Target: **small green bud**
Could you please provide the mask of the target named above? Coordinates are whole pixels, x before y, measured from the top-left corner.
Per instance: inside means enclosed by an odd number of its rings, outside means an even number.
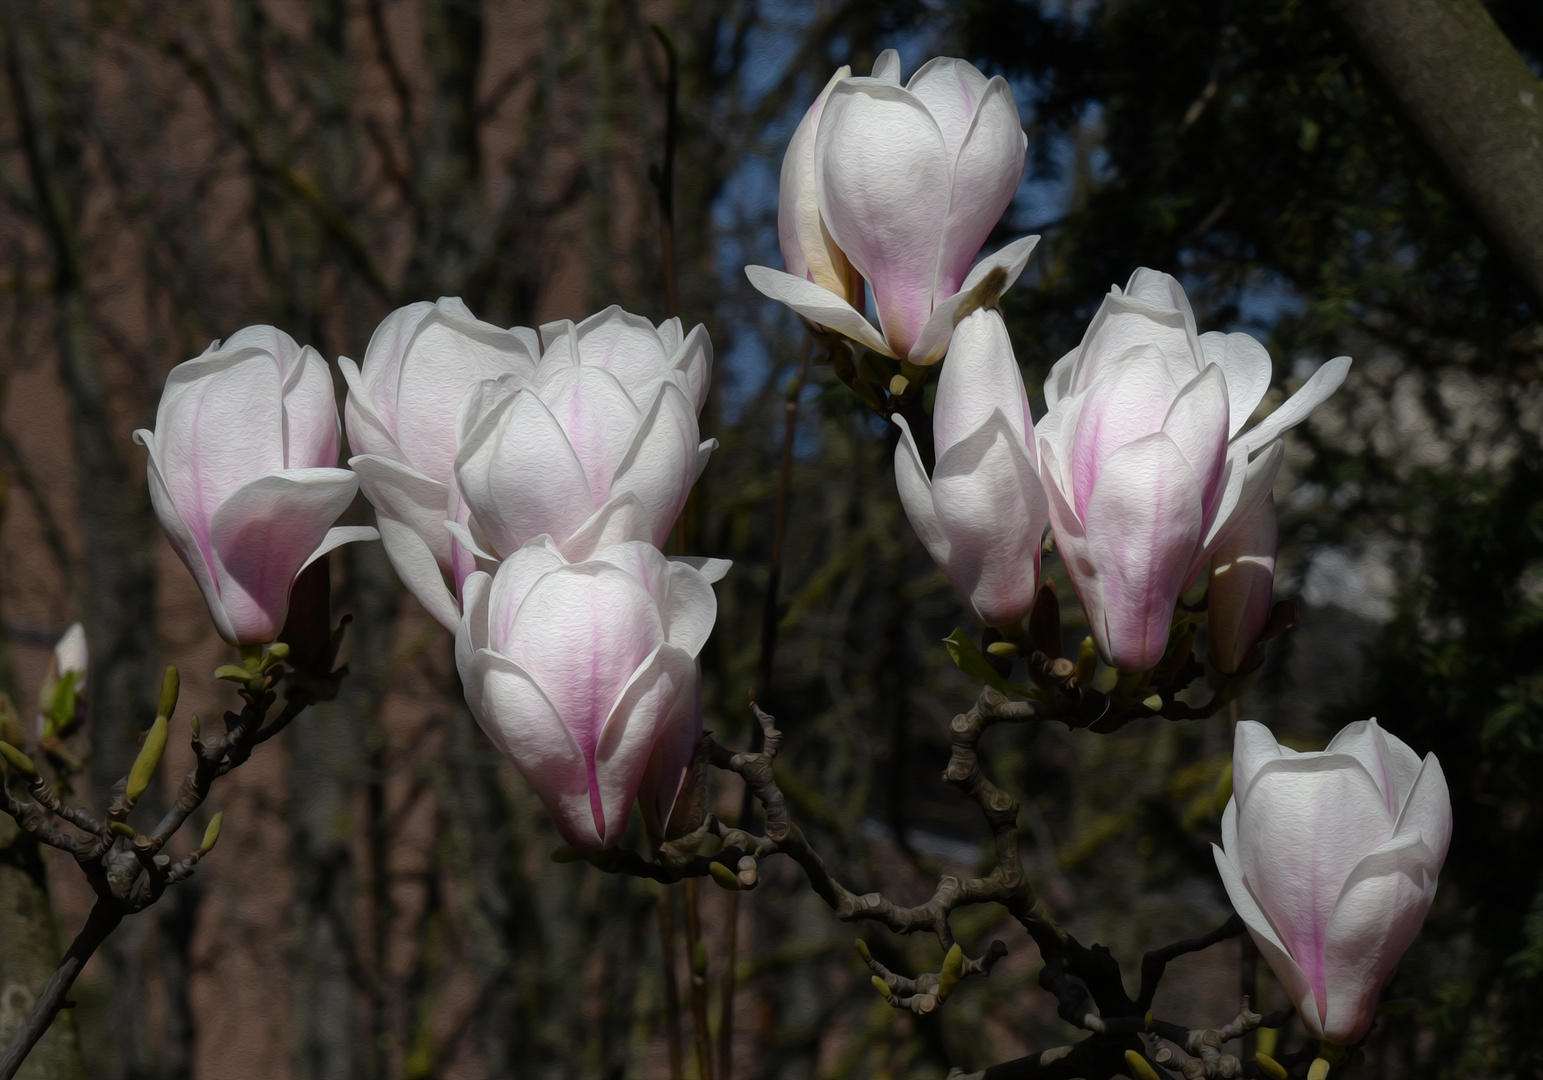
[[[195,713],[191,719],[191,730],[194,738],[201,738],[201,720]]]
[[[892,997],[891,992],[887,984],[883,978],[875,974],[871,980],[872,984],[878,993],[887,1001]]]
[[[1074,675],[1075,681],[1078,685],[1084,685],[1092,681],[1096,670],[1097,658],[1096,648],[1092,636],[1087,636],[1079,646]]]
[[[37,779],[39,775],[37,768],[27,756],[7,742],[0,742],[0,754],[9,765],[28,778]]]
[[[937,992],[938,1000],[946,1000],[953,992],[962,978],[964,957],[961,946],[955,942],[946,954],[942,967]]]
[[[244,667],[236,665],[222,665],[216,669],[214,675],[216,679],[228,681],[245,685],[251,683],[253,673]]]
[[[157,717],[145,737],[144,742],[130,772],[125,793],[129,801],[137,801],[148,788],[161,763],[168,737],[168,721],[165,715]]]
[[[994,642],[987,646],[987,652],[994,656],[1005,657],[1016,656],[1019,651],[1018,646],[1012,642],[1004,641]]]
[[[903,375],[897,374],[891,378],[889,385],[889,390],[890,394],[897,397],[903,395],[909,387],[910,381]]]
[[[1152,1032],[1155,1021],[1155,1013],[1150,1009],[1145,1015],[1144,1020],[1144,1029],[1148,1032]]]
[[[1231,760],[1227,760],[1219,777],[1213,798],[1213,808],[1218,816],[1222,815],[1233,794],[1233,766]]]
[[[1134,1080],[1159,1080],[1158,1074],[1140,1053],[1134,1050],[1126,1050],[1124,1056]]]
[[[213,849],[220,835],[223,818],[223,812],[217,812],[211,819],[206,829],[200,848],[206,854]]]
[[[738,891],[741,887],[737,875],[724,864],[712,861],[709,865],[710,874],[716,884],[728,891]]]
[[[288,658],[290,652],[290,648],[288,644],[283,642],[276,642],[267,649],[266,660],[267,662],[265,666],[270,666],[275,663],[280,662]]]
[[[1283,1066],[1272,1057],[1261,1050],[1255,1054],[1255,1060],[1261,1073],[1273,1080],[1287,1080],[1288,1072]]]
[[[1153,693],[1142,700],[1142,705],[1152,712],[1158,712],[1162,707],[1162,699],[1159,694]]]
[[[1308,1073],[1308,1080],[1326,1080],[1330,1070],[1330,1063],[1322,1057],[1318,1057],[1311,1063]]]
[[[163,675],[163,679],[158,706],[158,715],[169,719],[174,714],[180,691],[180,674],[175,665],[167,665]]]
[[[135,830],[127,824],[122,822],[113,821],[108,824],[109,830],[115,834],[124,838],[131,840],[135,838],[137,834]]]
[[[855,941],[856,948],[862,959],[866,962],[872,962],[872,955],[868,946],[864,940],[860,938]]]

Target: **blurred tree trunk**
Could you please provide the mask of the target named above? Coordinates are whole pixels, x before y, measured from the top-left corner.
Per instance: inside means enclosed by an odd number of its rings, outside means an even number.
[[[1478,0],[1329,0],[1333,8],[1484,225],[1492,243],[1505,253],[1524,279],[1539,309],[1543,311],[1543,85]]]
[[[0,940],[5,944],[0,950],[0,1045],[8,1041],[56,967],[59,957],[58,939],[37,840],[22,833],[8,816],[0,819]],[[84,1080],[86,1075],[71,1012],[64,1012],[34,1050],[18,1074],[20,1080]]]
[[[35,212],[47,242],[51,264],[53,312],[61,378],[68,396],[81,511],[85,596],[78,598],[91,646],[94,708],[92,773],[97,803],[105,806],[110,785],[128,770],[136,751],[137,735],[154,713],[155,591],[150,542],[154,525],[141,486],[133,481],[130,457],[110,410],[109,391],[94,338],[93,314],[86,293],[84,248],[79,229],[87,185],[85,158],[91,105],[89,28],[67,11],[40,6],[26,25],[6,19],[4,48],[7,86],[21,136]],[[141,1074],[145,1031],[138,959],[143,927],[136,923],[113,937],[102,953],[117,982],[115,1029],[131,1035],[121,1040],[123,1076]]]

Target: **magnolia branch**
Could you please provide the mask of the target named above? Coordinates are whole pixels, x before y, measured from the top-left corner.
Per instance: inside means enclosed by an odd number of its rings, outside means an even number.
[[[177,668],[166,669],[157,717],[129,774],[117,782],[105,820],[63,801],[55,787],[20,750],[0,742],[0,753],[10,770],[26,778],[28,802],[17,798],[5,782],[0,782],[0,809],[9,814],[23,831],[73,857],[97,897],[86,922],[0,1059],[0,1080],[10,1080],[67,1003],[68,992],[87,961],[124,918],[155,904],[169,886],[187,879],[218,839],[222,815],[214,815],[199,846],[178,861],[162,850],[206,799],[215,781],[248,760],[256,747],[281,732],[309,705],[332,696],[347,668],[332,669],[342,637],[335,632],[325,654],[324,675],[302,677],[285,666],[289,648],[279,643],[243,663],[219,668],[217,677],[236,683],[245,704],[240,712],[226,712],[224,733],[205,733],[196,715],[190,726],[195,763],[181,781],[175,800],[151,832],[138,833],[126,820],[158,771],[179,692]],[[285,681],[285,704],[275,712],[280,681]]]

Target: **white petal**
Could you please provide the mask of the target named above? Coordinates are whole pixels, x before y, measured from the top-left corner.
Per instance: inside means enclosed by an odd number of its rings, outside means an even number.
[[[766,267],[750,265],[744,269],[752,285],[766,296],[783,304],[814,324],[843,335],[882,355],[895,357],[890,347],[864,316],[839,296],[812,282]]]

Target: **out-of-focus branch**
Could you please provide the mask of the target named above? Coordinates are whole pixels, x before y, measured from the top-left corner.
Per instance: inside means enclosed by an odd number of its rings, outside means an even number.
[[[1478,0],[1330,0],[1330,5],[1385,82],[1429,148],[1434,152],[1496,244],[1518,270],[1537,304],[1543,305],[1543,85]]]

